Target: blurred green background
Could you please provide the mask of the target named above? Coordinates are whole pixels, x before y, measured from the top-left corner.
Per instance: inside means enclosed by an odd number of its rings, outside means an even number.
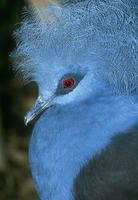
[[[36,94],[36,90],[33,84],[28,85],[23,87],[19,81],[16,77],[12,70],[12,64],[10,63],[9,56],[10,52],[15,48],[15,42],[13,36],[13,31],[19,27],[22,16],[23,7],[27,5],[27,2],[20,0],[0,0],[0,200],[37,200],[38,198],[34,189],[33,185],[27,157],[28,151],[28,145],[31,132],[33,124],[25,127],[23,119],[25,112],[29,109],[33,102],[35,98]]]

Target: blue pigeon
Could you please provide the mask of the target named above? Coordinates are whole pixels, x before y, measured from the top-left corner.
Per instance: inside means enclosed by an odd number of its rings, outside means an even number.
[[[32,6],[26,9],[26,16],[23,20],[20,28],[16,31],[15,35],[17,42],[17,49],[12,53],[15,69],[22,77],[25,84],[29,82],[34,81],[38,84],[39,92],[37,100],[25,117],[25,123],[27,124],[37,116],[40,116],[34,127],[29,148],[29,158],[33,179],[38,193],[41,200],[134,200],[138,199],[138,133],[137,129],[138,121],[138,85],[137,38],[138,34],[137,17],[138,9],[137,0],[71,0],[52,2],[32,0]]]

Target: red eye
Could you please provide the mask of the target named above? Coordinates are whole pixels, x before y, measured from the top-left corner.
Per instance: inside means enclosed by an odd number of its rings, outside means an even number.
[[[69,79],[65,79],[63,82],[64,88],[72,88],[74,86],[75,82],[72,78],[67,78]]]

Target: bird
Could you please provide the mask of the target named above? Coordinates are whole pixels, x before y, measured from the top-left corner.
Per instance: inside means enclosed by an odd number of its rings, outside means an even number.
[[[35,186],[41,200],[134,200],[138,199],[138,74],[137,51],[137,12],[138,6],[136,0],[66,0],[58,1],[32,0],[30,6],[24,10],[24,16],[20,27],[15,31],[14,35],[16,39],[16,49],[10,54],[13,61],[13,68],[23,80],[24,84],[31,82],[36,82],[38,86],[38,97],[30,110],[25,117],[25,123],[27,124],[35,118],[38,117],[33,129],[29,147],[29,161]]]

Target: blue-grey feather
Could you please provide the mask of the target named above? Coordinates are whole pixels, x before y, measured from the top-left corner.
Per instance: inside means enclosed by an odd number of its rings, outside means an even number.
[[[59,5],[49,5],[48,8],[39,8],[45,10],[44,20],[40,20],[38,16],[34,13],[33,9],[28,9],[28,13],[32,13],[32,17],[28,16],[24,19],[19,30],[15,33],[17,41],[17,49],[13,52],[12,56],[15,62],[15,70],[22,73],[24,81],[27,82],[31,80],[34,80],[39,83],[42,71],[46,75],[48,70],[52,70],[53,65],[56,63],[57,67],[66,63],[70,64],[73,63],[82,63],[89,68],[94,68],[98,75],[105,79],[112,87],[115,92],[129,94],[138,90],[138,77],[137,54],[138,49],[137,44],[138,29],[137,22],[137,13],[138,7],[136,1],[128,0],[121,1],[111,0],[106,1],[102,0],[95,1],[95,0],[90,1],[86,0],[87,1],[82,1],[71,4],[67,3],[59,8]],[[53,56],[54,57],[54,64],[53,62]]]
[[[61,5],[51,4],[47,7],[32,8],[28,9],[28,15],[23,21],[19,30],[15,33],[17,40],[17,48],[12,55],[15,61],[17,72],[22,73],[23,77],[25,83],[33,80],[37,82],[39,86],[39,96],[33,108],[25,119],[30,120],[48,105],[52,98],[52,107],[42,115],[35,125],[30,143],[29,158],[34,180],[41,199],[63,200],[73,200],[71,192],[74,178],[78,173],[80,169],[89,159],[93,159],[96,154],[100,154],[111,142],[112,137],[118,135],[118,133],[123,133],[138,122],[138,98],[138,77],[137,54],[137,2],[132,0],[95,0],[75,1],[64,1]],[[83,78],[75,88],[70,92],[64,95],[57,95],[56,91],[64,76],[73,73],[83,75]]]

